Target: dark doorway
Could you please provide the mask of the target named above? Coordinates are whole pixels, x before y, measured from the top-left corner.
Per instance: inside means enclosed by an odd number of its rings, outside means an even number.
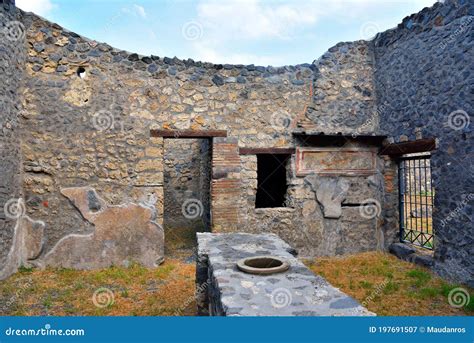
[[[257,154],[257,183],[256,208],[266,208],[285,207],[285,198],[287,190],[287,179],[286,175],[287,171],[287,166],[290,155],[284,154]]]

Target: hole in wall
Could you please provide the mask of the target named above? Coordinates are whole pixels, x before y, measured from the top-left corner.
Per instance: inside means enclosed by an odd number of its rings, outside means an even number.
[[[363,204],[359,203],[344,203],[344,201],[341,205],[341,207],[359,207],[369,205],[369,206],[376,205],[376,203],[375,202],[371,202]]]
[[[86,75],[86,71],[84,67],[78,67],[77,71],[76,72],[77,76],[78,76],[82,79],[84,79]]]

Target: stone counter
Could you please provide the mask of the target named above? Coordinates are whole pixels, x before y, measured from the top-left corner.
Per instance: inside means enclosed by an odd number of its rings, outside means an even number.
[[[254,234],[238,233],[222,234],[198,233],[198,256],[196,274],[196,291],[199,315],[224,316],[365,316],[374,315],[355,300],[329,284],[325,279],[313,273],[301,262],[295,257],[296,253],[290,246],[274,234]],[[285,272],[269,275],[255,275],[244,273],[237,269],[236,262],[240,259],[259,255],[270,255],[283,258],[290,264],[290,268]]]

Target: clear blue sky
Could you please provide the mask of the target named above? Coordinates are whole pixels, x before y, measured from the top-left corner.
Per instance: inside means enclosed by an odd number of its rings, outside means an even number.
[[[218,63],[235,63],[265,65],[283,65],[303,63],[311,63],[337,42],[371,38],[378,31],[383,31],[397,25],[404,17],[434,4],[435,0],[271,0],[204,0],[188,1],[154,0],[16,0],[17,6],[25,10],[34,12],[75,32],[97,41],[106,42],[115,47],[141,54],[185,58]]]

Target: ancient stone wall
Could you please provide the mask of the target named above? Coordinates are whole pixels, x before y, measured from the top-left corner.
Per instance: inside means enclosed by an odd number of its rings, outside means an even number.
[[[374,41],[376,66],[375,75],[378,108],[381,115],[381,130],[398,141],[401,134],[415,140],[415,129],[420,129],[424,137],[436,137],[440,146],[432,153],[431,164],[435,198],[433,218],[433,225],[435,232],[434,267],[443,277],[474,284],[474,227],[472,222],[474,203],[474,153],[472,149],[474,141],[472,130],[473,97],[472,88],[474,81],[472,56],[473,52],[474,5],[472,1],[450,0],[443,3],[438,2],[431,8],[426,8],[420,12],[404,19],[398,27],[378,35]]]
[[[178,200],[165,208],[162,200],[170,194],[164,194],[164,174],[179,165],[182,179],[191,176],[192,183],[181,181],[188,192],[211,184],[211,203],[201,198],[204,215],[210,209],[214,231],[274,231],[302,250],[303,255],[333,254],[372,249],[381,244],[377,236],[381,227],[377,219],[371,218],[357,227],[367,227],[368,234],[358,234],[356,230],[341,233],[339,219],[326,219],[306,179],[294,174],[295,156],[288,166],[288,207],[275,209],[255,209],[255,156],[239,156],[239,148],[293,147],[296,143],[291,131],[304,128],[303,121],[312,131],[373,133],[377,124],[374,120],[372,75],[370,69],[371,50],[366,42],[346,43],[333,48],[318,62],[296,66],[264,67],[249,65],[220,65],[152,56],[147,57],[115,49],[106,44],[89,40],[32,14],[22,14],[22,20],[27,30],[27,77],[23,98],[25,110],[22,114],[22,139],[25,200],[29,216],[46,222],[45,255],[67,234],[91,234],[95,228],[62,193],[63,189],[73,187],[91,187],[112,207],[127,203],[153,203],[156,208],[156,222],[162,226],[164,210],[174,220],[183,215]],[[149,130],[154,128],[180,130],[226,130],[229,138],[214,138],[212,142],[212,180],[197,179],[194,170],[195,164],[183,165],[182,156],[174,154],[178,161],[163,165],[170,159],[163,155],[164,138],[151,138]],[[380,165],[374,172],[377,203],[383,204]],[[347,110],[358,119],[341,121]],[[356,183],[364,183],[371,179],[366,176],[357,178]],[[348,207],[343,213],[355,212],[355,217],[360,209]],[[193,151],[198,154],[197,145],[187,151],[189,157]],[[325,226],[332,233],[328,236],[321,229]],[[342,243],[346,239],[352,242],[346,247]],[[204,162],[199,167],[202,171],[207,168]],[[369,241],[359,244],[361,236]],[[209,218],[201,218],[201,222],[208,222]],[[316,242],[312,248],[307,242]]]
[[[329,133],[335,133],[340,132],[348,134],[372,134],[378,132],[378,114],[376,110],[373,77],[373,45],[365,41],[339,43],[330,49],[320,58],[313,62],[314,76],[312,101],[303,117],[299,118],[298,127],[308,131],[313,131]]]
[[[397,221],[396,211],[390,212],[390,209],[397,206],[397,202],[390,198],[386,204],[383,197],[387,188],[385,179],[393,171],[393,167],[386,167],[382,159],[375,157],[375,165],[374,172],[367,175],[344,175],[343,171],[339,174],[325,175],[319,174],[297,175],[295,168],[297,156],[293,155],[287,164],[287,182],[286,207],[274,208],[254,208],[257,189],[257,157],[253,155],[241,156],[242,164],[242,191],[244,195],[239,215],[240,231],[254,233],[271,232],[291,243],[301,256],[331,256],[366,251],[387,249],[388,245],[397,240]],[[344,149],[378,149],[349,139]],[[337,208],[339,213],[335,215],[328,214],[328,209]],[[343,149],[334,145],[335,151],[342,153]],[[387,190],[393,193],[393,188]],[[338,163],[334,161],[334,168]],[[388,221],[391,225],[385,225]]]
[[[269,125],[272,114],[283,108],[288,112],[302,112],[308,99],[312,75],[311,69],[307,66],[270,69],[260,67],[219,65],[157,57],[144,57],[114,49],[107,45],[88,40],[31,14],[25,14],[23,20],[27,30],[28,45],[27,82],[24,94],[25,110],[22,125],[24,130],[23,141],[26,200],[29,214],[46,222],[48,239],[46,250],[50,249],[60,238],[69,233],[86,233],[94,230],[60,192],[63,187],[91,186],[109,203],[116,205],[130,201],[146,201],[153,195],[157,197],[158,222],[162,225],[163,193],[163,138],[150,138],[150,128],[179,129],[226,129],[231,136],[239,137],[240,144],[261,146],[290,145],[291,133],[283,129],[278,133]]]
[[[472,193],[472,181],[458,182],[456,162],[472,159],[470,125],[459,128],[444,127],[438,122],[451,118],[450,113],[472,113],[467,86],[472,82],[467,56],[471,51],[472,7],[450,2],[408,18],[399,28],[382,33],[372,42],[340,43],[312,64],[278,67],[246,65],[221,65],[130,53],[88,39],[34,15],[19,12],[17,19],[26,29],[26,66],[11,62],[10,52],[8,82],[3,82],[0,89],[11,97],[1,104],[7,106],[7,119],[19,110],[12,103],[21,99],[23,109],[20,115],[22,164],[19,168],[19,137],[4,124],[1,139],[9,149],[1,155],[14,160],[7,175],[13,181],[0,188],[0,201],[22,190],[28,217],[45,222],[42,262],[62,260],[47,254],[68,247],[70,234],[78,235],[84,240],[109,230],[110,226],[97,224],[96,218],[119,218],[134,211],[141,213],[140,224],[143,232],[163,225],[164,214],[178,225],[182,215],[182,202],[189,194],[202,193],[200,213],[211,213],[211,217],[193,218],[206,224],[211,219],[213,232],[241,231],[255,233],[274,232],[299,250],[302,256],[334,255],[385,248],[398,239],[396,161],[376,155],[381,142],[380,137],[361,138],[357,135],[412,136],[414,127],[423,127],[423,134],[441,137],[441,148],[433,158],[437,208],[444,210],[435,214],[435,225],[454,210],[461,199]],[[284,208],[255,208],[258,172],[256,155],[240,154],[240,148],[297,148],[287,162],[287,189]],[[453,221],[440,231],[436,253],[440,272],[469,280],[468,270],[472,265],[467,247],[473,244],[469,223],[472,207],[468,203]],[[182,130],[226,130],[227,136],[187,143],[178,136]],[[317,162],[309,172],[300,165],[303,147],[317,161],[334,161],[334,172],[316,172]],[[344,134],[342,144],[314,142],[303,133]],[[175,130],[178,140],[150,136],[150,129]],[[181,188],[175,202],[165,191],[165,172],[172,176],[169,190]],[[115,253],[122,241],[101,248],[113,252],[116,259],[129,263],[124,256]],[[79,209],[69,192],[79,192],[85,208]],[[157,263],[162,252],[161,247],[146,260],[149,265]],[[22,69],[25,75],[24,85],[19,96],[17,77]],[[355,160],[349,157],[352,153],[374,156]],[[206,149],[210,150],[209,159],[197,159]],[[2,254],[10,242],[2,236]],[[362,168],[369,159],[372,164],[368,171]],[[120,225],[123,235],[129,234],[125,225]],[[88,213],[92,219],[87,221],[82,213]],[[99,196],[104,205],[96,207]],[[113,261],[100,261],[102,267]],[[211,195],[203,195],[209,186]],[[21,185],[18,175],[23,174]]]
[[[20,98],[22,77],[24,69],[24,49],[25,43],[24,28],[18,17],[18,12],[10,0],[1,0],[0,5],[0,161],[0,273],[12,245],[12,239],[14,235],[14,229],[22,213],[22,209],[16,201],[21,195],[21,163],[19,113],[21,109]]]

